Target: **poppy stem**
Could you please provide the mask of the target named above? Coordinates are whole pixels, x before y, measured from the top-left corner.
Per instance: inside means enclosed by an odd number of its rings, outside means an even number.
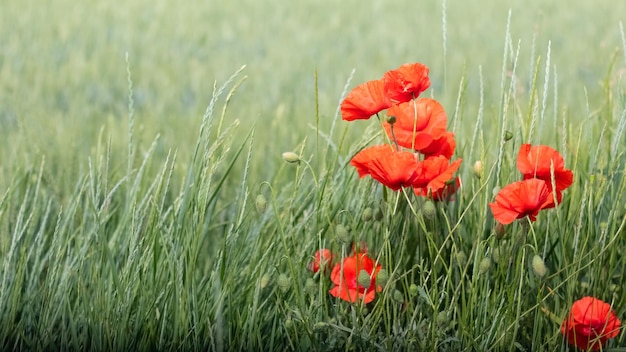
[[[395,145],[395,149],[398,153],[400,150],[399,145],[398,145],[394,130],[394,124],[390,124],[390,128],[394,145]]]

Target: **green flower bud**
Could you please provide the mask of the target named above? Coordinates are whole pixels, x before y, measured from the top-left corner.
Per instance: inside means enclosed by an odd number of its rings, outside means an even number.
[[[389,274],[387,270],[385,269],[381,269],[376,276],[376,284],[382,286],[380,287],[384,287],[388,284],[389,280]]]
[[[388,116],[386,119],[387,123],[388,123],[392,125],[397,121],[395,120],[397,120],[395,116]]]
[[[483,164],[482,161],[478,160],[474,163],[473,168],[474,174],[478,179],[482,178],[484,170]]]
[[[404,303],[404,297],[402,293],[398,290],[397,289],[393,291],[393,296],[392,296],[395,301],[399,303]]]
[[[506,236],[506,229],[505,225],[501,224],[502,223],[497,223],[494,229],[494,230],[496,237],[497,240],[501,240],[505,238]]]
[[[411,284],[409,287],[409,294],[413,297],[414,297],[418,294],[419,290],[418,286],[415,284]]]
[[[436,208],[433,202],[429,200],[426,200],[423,204],[421,210],[423,215],[426,219],[431,220],[435,217],[436,213]]]
[[[479,264],[479,272],[482,274],[484,274],[488,272],[491,266],[491,259],[488,257],[484,257]]]
[[[369,289],[371,282],[370,274],[366,273],[368,272],[364,270],[361,270],[359,273],[357,280],[358,285],[366,289]]]
[[[437,325],[442,328],[447,327],[448,325],[449,320],[448,315],[445,311],[442,311],[437,314],[436,319]]]
[[[270,275],[267,273],[266,273],[261,277],[260,284],[260,288],[263,289],[268,285],[271,279]]]
[[[543,278],[546,274],[547,272],[547,268],[543,259],[538,255],[534,255],[532,259],[532,267],[534,272],[539,278]]]
[[[290,279],[284,274],[281,273],[278,277],[277,280],[277,284],[280,290],[284,293],[285,293],[290,289],[291,283]]]
[[[493,262],[498,263],[500,259],[500,250],[497,246],[496,248],[493,248],[492,250],[491,259],[492,257]]]
[[[513,137],[513,133],[507,130],[506,132],[505,130],[504,140],[505,142],[511,140]]]
[[[319,332],[321,332],[324,331],[327,327],[329,325],[324,322],[316,322],[313,327],[314,331]]]
[[[365,222],[369,222],[373,217],[373,210],[369,207],[366,207],[361,215],[361,220]]]
[[[292,152],[283,152],[282,155],[283,160],[289,163],[299,163],[301,159],[296,153]]]
[[[266,211],[267,206],[267,202],[265,197],[262,194],[258,194],[255,201],[256,208],[259,213],[262,214]]]
[[[335,234],[338,241],[344,244],[348,245],[352,243],[352,237],[349,232],[347,228],[343,225],[342,224],[338,224],[335,228]]]
[[[459,267],[462,268],[467,264],[467,256],[464,251],[460,251],[456,253],[456,261]]]
[[[312,278],[308,278],[305,283],[305,292],[306,292],[311,295],[313,295],[317,292],[318,288],[318,286]]]
[[[375,211],[374,216],[374,220],[376,221],[380,221],[382,220],[384,216],[383,211],[379,208]]]
[[[293,327],[293,323],[292,319],[288,318],[284,321],[284,325],[286,329],[292,329]]]

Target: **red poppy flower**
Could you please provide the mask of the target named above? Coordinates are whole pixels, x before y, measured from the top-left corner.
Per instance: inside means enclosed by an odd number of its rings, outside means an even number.
[[[331,273],[330,279],[336,285],[328,291],[332,296],[351,302],[356,302],[361,300],[365,303],[371,302],[375,297],[376,292],[380,292],[382,287],[376,285],[376,276],[381,269],[381,265],[374,265],[374,261],[365,253],[355,253],[354,255],[345,258],[342,263],[336,264]],[[358,283],[358,276],[362,269],[370,275],[370,283],[369,287],[364,287]]]
[[[332,253],[329,249],[324,248],[319,250],[315,252],[314,259],[309,263],[308,267],[313,273],[317,273],[321,267],[322,271],[329,270],[332,265],[334,255]]]
[[[554,207],[553,196],[545,181],[538,179],[529,179],[512,183],[502,188],[496,196],[495,201],[489,204],[495,219],[502,224],[510,224],[515,220],[528,216],[531,221],[535,221],[539,210]],[[560,199],[560,192],[556,194]]]
[[[422,149],[416,150],[425,156],[425,158],[442,155],[449,159],[451,158],[454,152],[456,145],[454,133],[447,131],[439,138],[434,140],[426,147]]]
[[[384,93],[383,80],[372,80],[357,86],[349,92],[341,104],[340,108],[343,120],[351,121],[359,119],[368,119],[373,115],[378,113],[383,110],[387,109],[391,105]]]
[[[456,193],[461,186],[461,179],[457,176],[454,181],[450,181],[446,182],[444,186],[437,191],[433,192],[429,192],[427,188],[414,188],[414,192],[417,196],[428,197],[434,201],[445,201],[452,200],[451,196]]]
[[[444,108],[436,100],[428,98],[422,98],[395,105],[388,109],[387,115],[395,117],[396,121],[393,125],[393,134],[391,133],[392,127],[389,123],[385,122],[383,125],[390,139],[394,140],[399,146],[420,150],[429,146],[433,141],[443,136],[446,131],[447,125],[447,117]]]
[[[608,339],[616,337],[619,333],[621,322],[617,317],[609,304],[593,297],[585,297],[573,303],[569,314],[564,320],[561,327],[561,332],[567,339],[569,343],[583,350],[590,350],[594,351],[601,350],[604,346]]]
[[[414,63],[412,64],[404,64],[396,69],[386,72],[383,77],[385,94],[394,104],[406,102],[418,97],[422,92],[429,88],[430,84],[430,80],[428,76],[429,71],[428,67],[420,63]]]
[[[387,145],[377,145],[365,149],[355,155],[350,164],[355,166],[360,177],[370,174],[370,176],[384,185],[396,191],[403,187],[410,187],[416,182],[418,175],[417,173],[418,163],[414,153],[401,151],[399,152],[393,150],[391,146]]]
[[[458,169],[463,159],[459,159],[451,163],[445,156],[437,156],[435,157],[431,157],[419,162],[418,175],[412,187],[422,189],[423,194],[435,194],[442,190],[453,177],[453,175]]]
[[[523,144],[520,149],[517,160],[517,166],[524,176],[524,179],[537,178],[545,181],[550,189],[552,189],[552,183],[551,168],[553,166],[556,191],[559,192],[569,187],[573,181],[573,174],[571,170],[565,169],[564,160],[558,151],[550,147],[542,145],[532,146],[529,144]]]

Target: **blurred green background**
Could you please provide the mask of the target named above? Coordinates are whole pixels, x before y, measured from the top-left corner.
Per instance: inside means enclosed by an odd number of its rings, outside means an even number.
[[[123,148],[128,134],[128,87],[126,54],[132,77],[136,133],[139,147],[146,150],[157,133],[161,135],[159,150],[165,155],[171,147],[183,157],[191,152],[201,118],[211,97],[215,81],[219,85],[244,64],[247,77],[228,107],[227,120],[239,119],[241,136],[255,125],[255,162],[252,177],[261,180],[271,177],[279,158],[267,158],[267,154],[296,148],[303,139],[314,134],[309,125],[315,125],[315,71],[318,76],[321,131],[328,130],[352,68],[356,70],[351,87],[407,62],[423,62],[431,68],[432,89],[427,93],[439,98],[452,116],[461,77],[465,76],[468,130],[473,128],[479,97],[479,65],[483,72],[486,114],[497,114],[508,11],[511,10],[510,30],[512,49],[521,41],[518,67],[519,95],[529,90],[533,66],[541,56],[538,85],[543,83],[548,44],[551,40],[550,75],[557,73],[559,87],[558,106],[568,106],[570,119],[586,119],[585,88],[590,99],[603,96],[602,82],[607,76],[612,59],[621,43],[619,23],[626,18],[626,1],[484,1],[448,0],[445,4],[446,37],[444,57],[442,1],[325,0],[307,1],[248,0],[183,2],[162,0],[150,1],[133,0],[125,2],[52,0],[47,2],[6,0],[0,6],[0,159],[4,165],[23,165],[24,161],[37,164],[41,154],[51,163],[80,168],[102,129],[103,139]],[[620,51],[612,75],[624,72],[624,59]],[[3,168],[0,185],[10,177],[10,172]]]

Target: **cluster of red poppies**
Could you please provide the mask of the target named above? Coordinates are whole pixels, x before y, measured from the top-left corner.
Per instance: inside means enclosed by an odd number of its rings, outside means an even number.
[[[460,166],[461,159],[451,162],[456,144],[453,133],[446,130],[447,126],[447,117],[443,107],[434,99],[417,97],[429,87],[428,67],[419,63],[405,64],[394,70],[386,72],[381,79],[369,81],[359,85],[349,92],[341,105],[342,119],[349,121],[371,118],[374,114],[379,117],[390,143],[368,147],[356,154],[351,162],[361,178],[368,175],[389,188],[396,191],[404,187],[411,187],[418,196],[428,196],[436,200],[443,199],[455,191],[460,183],[459,179],[453,180],[453,175]],[[380,114],[383,110],[387,110],[386,119],[381,119]]]
[[[495,219],[502,224],[509,224],[518,219],[527,217],[534,222],[540,210],[554,207],[562,201],[562,191],[569,187],[573,181],[573,175],[571,170],[565,169],[563,157],[554,149],[545,145],[533,146],[524,143],[520,149],[517,159],[517,167],[523,175],[523,180],[509,184],[502,188],[496,196],[495,201],[489,204]]]

